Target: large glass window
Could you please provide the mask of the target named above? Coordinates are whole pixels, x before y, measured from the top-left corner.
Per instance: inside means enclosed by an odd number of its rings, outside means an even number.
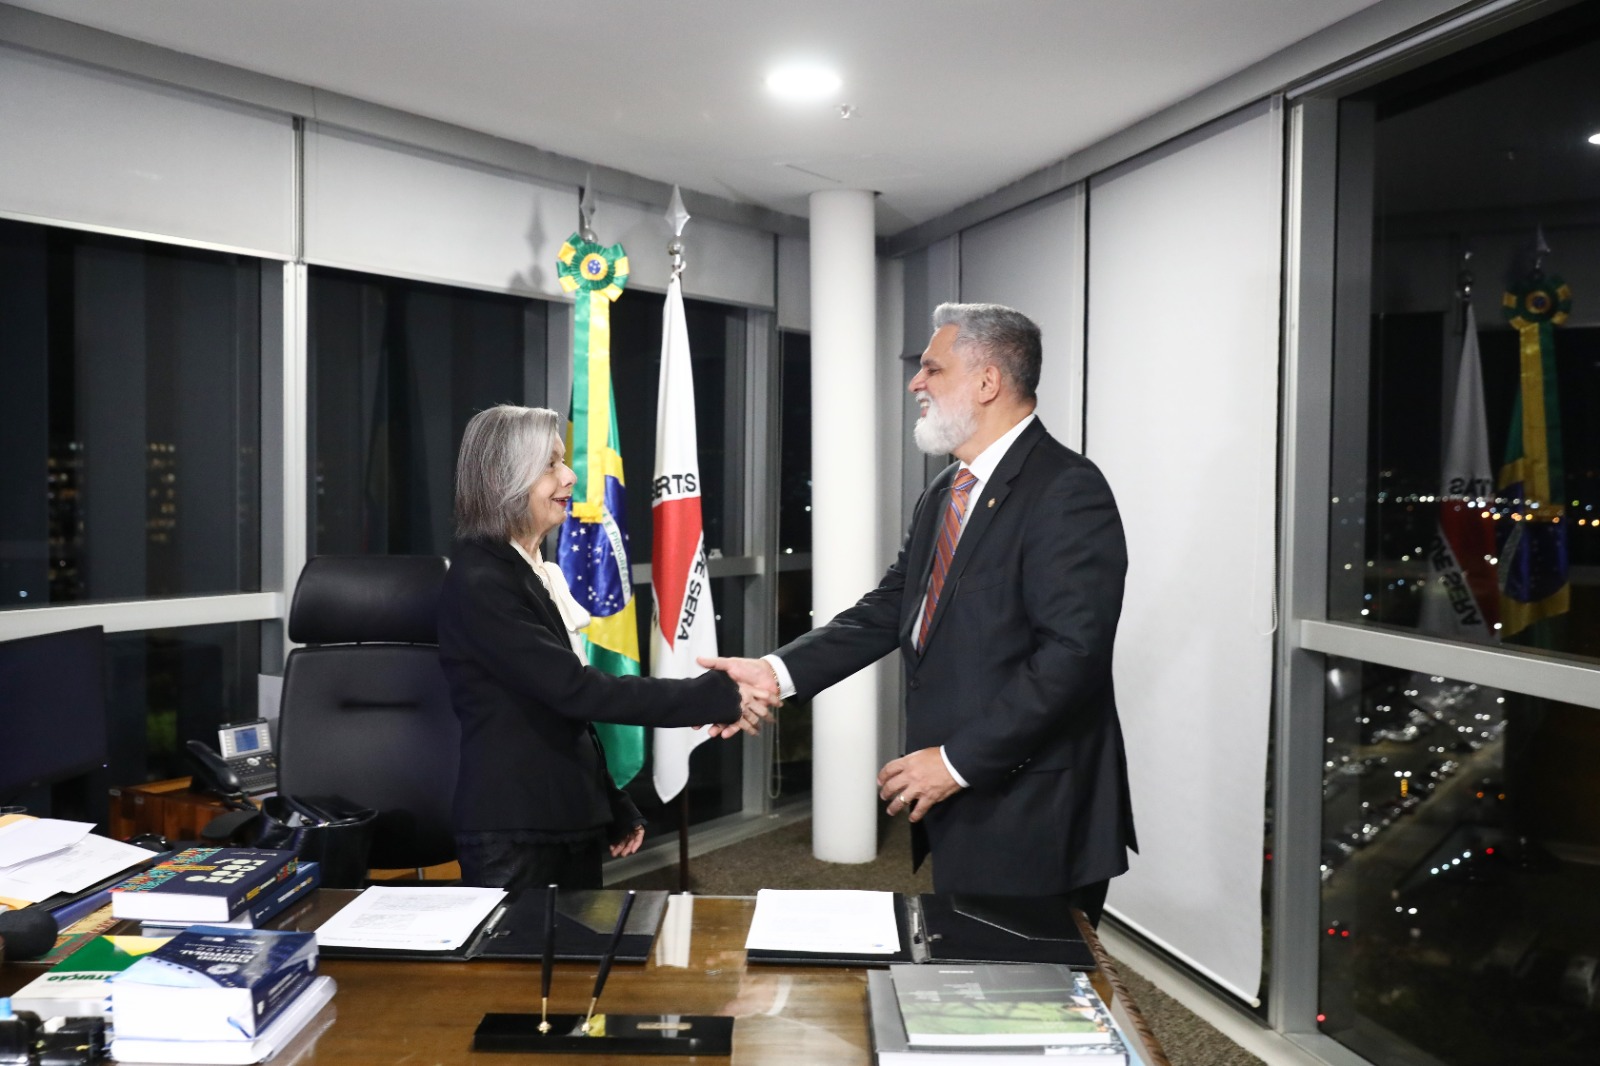
[[[1600,63],[1600,19],[1591,4],[1344,99],[1340,107],[1340,264],[1372,262],[1371,272],[1342,271],[1338,299],[1330,618],[1416,629],[1460,639],[1600,656],[1600,421],[1592,417],[1600,395],[1600,147],[1588,142],[1600,129],[1593,103],[1593,72]]]
[[[1414,1062],[1419,1048],[1434,1061],[1453,1064],[1590,1063],[1600,1042],[1600,932],[1592,918],[1600,881],[1600,712],[1472,684],[1334,657],[1328,667],[1322,858],[1321,1017],[1324,1030],[1377,1063]]]
[[[0,220],[0,608],[250,591],[260,589],[260,357],[262,261],[246,257]]]
[[[1600,166],[1592,72],[1600,63],[1600,4],[1579,4],[1340,100],[1328,619],[1376,629],[1313,625],[1312,645],[1390,664],[1333,656],[1326,661],[1318,1021],[1327,1034],[1377,1063],[1591,1062],[1600,1032],[1600,951],[1591,906],[1600,882],[1600,710],[1517,692],[1600,657],[1600,424],[1592,417],[1600,392]],[[1420,655],[1440,655],[1501,688],[1401,667]],[[1483,648],[1441,648],[1397,641],[1397,630],[1469,642]]]
[[[785,330],[779,334],[782,378],[780,468],[778,489],[779,569],[777,588],[778,644],[782,646],[813,628],[812,564],[811,399],[811,340],[808,334]],[[776,721],[772,795],[777,798],[810,794],[812,777],[812,710],[810,701],[788,700]]]
[[[309,332],[311,425],[308,522],[309,554],[446,554],[451,543],[455,456],[466,422],[478,411],[501,402],[546,407],[546,304],[539,301],[314,267],[309,275]]]

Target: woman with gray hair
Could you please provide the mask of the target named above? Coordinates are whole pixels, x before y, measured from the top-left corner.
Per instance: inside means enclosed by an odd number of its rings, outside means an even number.
[[[586,664],[580,633],[590,616],[573,598],[559,567],[541,559],[540,542],[564,521],[576,477],[564,461],[563,420],[551,410],[501,405],[476,414],[465,429],[457,464],[455,512],[457,538],[440,601],[439,631],[440,657],[462,733],[454,827],[464,884],[513,888],[554,883],[571,888],[600,888],[604,851],[618,857],[639,849],[645,823],[631,799],[611,781],[592,721],[657,726],[739,723],[752,733],[767,698],[715,671],[687,680],[611,676]]]

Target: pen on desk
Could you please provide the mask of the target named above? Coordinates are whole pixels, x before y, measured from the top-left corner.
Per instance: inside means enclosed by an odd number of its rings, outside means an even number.
[[[606,982],[623,935],[627,920],[635,899],[635,891],[629,890],[623,900],[612,935],[605,953],[600,962],[590,1004],[581,1031],[588,1033],[597,1002]]]
[[[538,1032],[547,1034],[551,1028],[547,1016],[548,1001],[552,979],[555,957],[557,884],[549,884],[547,891],[544,937],[544,948],[542,956],[541,985],[541,1019]]]

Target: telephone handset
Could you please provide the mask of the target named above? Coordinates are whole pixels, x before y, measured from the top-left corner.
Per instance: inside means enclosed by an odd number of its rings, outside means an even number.
[[[210,792],[227,799],[241,799],[244,793],[243,783],[230,765],[221,756],[202,741],[191,739],[185,743],[193,770],[191,788],[199,791]]]

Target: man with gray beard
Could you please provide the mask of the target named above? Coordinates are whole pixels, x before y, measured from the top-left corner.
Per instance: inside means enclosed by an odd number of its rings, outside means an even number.
[[[993,304],[943,304],[934,312],[934,331],[909,388],[923,409],[913,435],[919,449],[957,459],[936,477],[918,502],[904,547],[877,587],[834,619],[762,659],[702,660],[745,684],[774,686],[782,696],[808,698],[898,648],[905,666],[908,753],[882,767],[877,780],[889,814],[907,813],[913,825],[913,862],[932,852],[936,891],[1012,895],[1065,895],[1097,922],[1111,878],[1128,869],[1127,851],[1136,847],[1123,743],[1112,686],[1112,652],[1127,564],[1124,537],[1111,490],[1097,467],[1050,436],[1034,413],[1042,355],[1039,327],[1016,310]]]

